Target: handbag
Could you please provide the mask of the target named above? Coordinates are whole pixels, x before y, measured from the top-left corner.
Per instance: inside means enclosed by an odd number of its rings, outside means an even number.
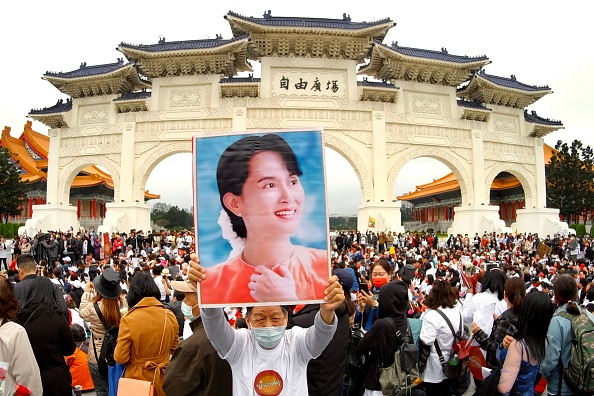
[[[124,378],[125,370],[122,372],[122,376],[118,382],[118,387],[117,396],[155,396],[154,384],[158,368],[155,368],[155,371],[153,381],[149,381],[131,378]],[[164,325],[158,356],[162,354],[161,353],[166,326],[167,315],[164,309]]]

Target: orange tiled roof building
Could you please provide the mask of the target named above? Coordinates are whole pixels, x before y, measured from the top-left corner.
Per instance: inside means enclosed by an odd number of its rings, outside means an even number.
[[[409,229],[432,227],[437,230],[445,230],[450,226],[455,214],[455,207],[461,206],[461,198],[460,185],[453,172],[431,182],[416,186],[416,190],[397,197],[400,201],[408,202],[412,209],[412,219],[402,219]],[[516,210],[525,208],[524,193],[520,180],[508,172],[502,172],[493,180],[490,193],[491,205],[498,205],[500,218],[505,221],[508,226],[516,220]],[[554,148],[544,144],[544,163],[548,164],[554,152]]]
[[[28,191],[22,209],[21,215],[13,217],[11,221],[19,222],[31,218],[33,205],[46,204],[48,156],[50,137],[32,129],[32,121],[27,121],[21,135],[17,138],[10,135],[11,128],[7,126],[3,129],[0,141],[0,146],[9,150],[13,162],[18,164],[20,171],[20,179],[28,185]],[[96,228],[101,224],[106,213],[106,202],[113,202],[113,193],[114,185],[111,176],[96,166],[87,166],[75,177],[70,190],[70,205],[77,206],[77,215],[82,227],[88,228],[92,226]],[[145,192],[145,200],[158,199],[159,195],[152,194]]]

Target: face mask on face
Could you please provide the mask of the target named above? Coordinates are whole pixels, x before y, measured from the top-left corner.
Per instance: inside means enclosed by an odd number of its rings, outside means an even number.
[[[284,335],[285,330],[285,326],[277,326],[273,327],[268,327],[256,328],[252,327],[251,331],[258,344],[262,347],[266,349],[272,349],[276,347],[280,342]]]
[[[184,302],[182,300],[181,308],[182,314],[183,312],[184,317],[191,321],[193,321],[197,319],[198,318],[197,316],[193,316],[193,308],[197,306],[196,304],[194,307],[192,307],[188,305]]]
[[[378,288],[380,288],[387,283],[388,283],[388,279],[384,278],[374,278],[372,281],[373,285]]]

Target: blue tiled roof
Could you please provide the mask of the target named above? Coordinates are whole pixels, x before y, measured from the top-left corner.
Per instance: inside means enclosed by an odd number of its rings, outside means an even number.
[[[383,88],[394,88],[398,89],[394,84],[383,81],[369,81],[365,79],[361,81],[357,81],[357,85],[360,86],[374,87]]]
[[[64,102],[61,98],[55,105],[50,107],[46,107],[42,109],[32,109],[29,114],[33,115],[54,114],[66,112],[70,111],[72,108],[72,100],[68,99]]]
[[[362,29],[391,22],[391,18],[386,18],[381,20],[370,22],[352,22],[350,16],[343,14],[343,19],[314,18],[294,17],[280,17],[272,16],[269,10],[262,18],[248,17],[229,11],[225,18],[229,16],[238,18],[265,26],[282,27],[322,28],[333,29],[344,29],[353,30]]]
[[[226,77],[221,79],[220,82],[221,84],[228,83],[258,83],[262,80],[259,78],[255,78],[252,76],[248,77]]]
[[[481,110],[491,111],[493,109],[490,109],[484,106],[480,103],[476,101],[469,101],[462,99],[457,99],[457,105],[463,107],[476,109]]]
[[[113,100],[116,101],[121,101],[140,100],[145,99],[151,97],[151,93],[152,92],[143,90],[144,91],[134,92],[130,92],[123,95]]]
[[[468,63],[488,60],[488,57],[485,55],[473,57],[455,55],[449,54],[446,48],[442,48],[441,51],[437,51],[398,46],[397,42],[393,42],[390,46],[381,43],[376,40],[374,44],[376,45],[380,45],[395,51],[403,55],[437,60],[455,63]]]
[[[181,51],[186,50],[207,49],[219,47],[236,41],[240,41],[245,39],[249,39],[249,35],[246,34],[237,38],[227,39],[222,39],[222,37],[217,35],[217,38],[213,39],[178,41],[166,42],[164,38],[159,41],[159,43],[146,45],[142,44],[138,45],[134,45],[122,42],[119,47],[134,49],[149,52],[158,52]]]
[[[526,109],[524,112],[524,117],[525,121],[532,123],[544,125],[562,126],[563,125],[561,121],[556,120],[552,120],[538,116],[536,112],[531,110],[530,114]]]
[[[86,62],[82,62],[80,68],[73,71],[67,72],[46,72],[44,77],[74,78],[86,77],[110,73],[126,67],[130,65],[131,63],[124,64],[123,58],[118,58],[118,61],[114,63],[100,65],[88,66],[87,67]]]
[[[527,91],[546,91],[551,89],[547,86],[537,86],[525,84],[518,81],[514,74],[509,78],[491,75],[487,74],[483,69],[477,74],[481,77],[495,84],[506,87],[516,89]]]

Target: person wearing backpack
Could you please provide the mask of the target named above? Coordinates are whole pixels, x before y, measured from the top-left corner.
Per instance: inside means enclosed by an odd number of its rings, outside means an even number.
[[[95,391],[97,396],[108,396],[108,380],[107,373],[103,374],[100,371],[99,362],[107,329],[119,326],[121,318],[119,296],[120,298],[121,288],[119,282],[119,273],[108,267],[102,274],[96,277],[92,283],[88,282],[84,293],[81,299],[80,310],[80,317],[90,323],[91,331],[91,342],[89,347],[88,360],[89,370],[95,386]]]
[[[546,330],[553,315],[554,309],[548,296],[543,293],[530,293],[523,301],[518,320],[518,339],[513,341],[506,350],[503,346],[499,346],[499,356],[504,362],[497,388],[498,392],[504,396],[512,394],[516,396],[534,396],[534,389],[540,364],[544,357],[545,353]]]
[[[586,320],[584,324],[588,325],[587,318],[591,329],[594,325],[594,316],[585,310],[581,309],[576,302],[578,295],[578,289],[574,278],[568,274],[563,274],[556,278],[553,288],[555,301],[558,307],[549,325],[547,335],[547,345],[543,362],[541,363],[540,372],[547,380],[547,393],[552,396],[580,394],[571,388],[568,382],[567,372],[563,373],[568,367],[576,368],[572,362],[574,358],[578,359],[583,355],[572,350],[572,338],[573,334],[572,323],[582,318]],[[591,384],[594,380],[591,372],[586,372],[587,368],[584,362],[578,362],[577,370],[581,370],[582,378],[589,379]],[[590,348],[590,353],[584,357],[590,359],[590,370],[592,370],[594,345],[583,343],[575,346],[580,349],[585,348]],[[593,333],[590,332],[590,341]]]
[[[438,346],[445,362],[449,362],[452,357],[451,350],[455,339],[450,326],[442,314],[448,319],[454,329],[458,329],[463,326],[461,312],[456,306],[456,301],[452,294],[450,283],[443,279],[435,282],[428,297],[424,299],[424,305],[428,308],[422,317],[423,321],[419,338],[423,349],[429,352],[424,369],[421,374],[423,382],[422,386],[429,396],[451,395],[451,379],[447,378],[444,372],[436,346]],[[423,368],[421,363],[419,369]]]
[[[394,363],[394,355],[397,349],[403,341],[409,327],[407,318],[408,302],[408,285],[401,280],[394,280],[381,287],[378,298],[379,308],[378,318],[362,339],[357,349],[358,354],[366,358],[363,366],[364,378],[365,396],[379,396],[383,395],[380,381],[380,373],[379,366],[387,368]],[[396,332],[401,334],[400,338],[396,336]]]

